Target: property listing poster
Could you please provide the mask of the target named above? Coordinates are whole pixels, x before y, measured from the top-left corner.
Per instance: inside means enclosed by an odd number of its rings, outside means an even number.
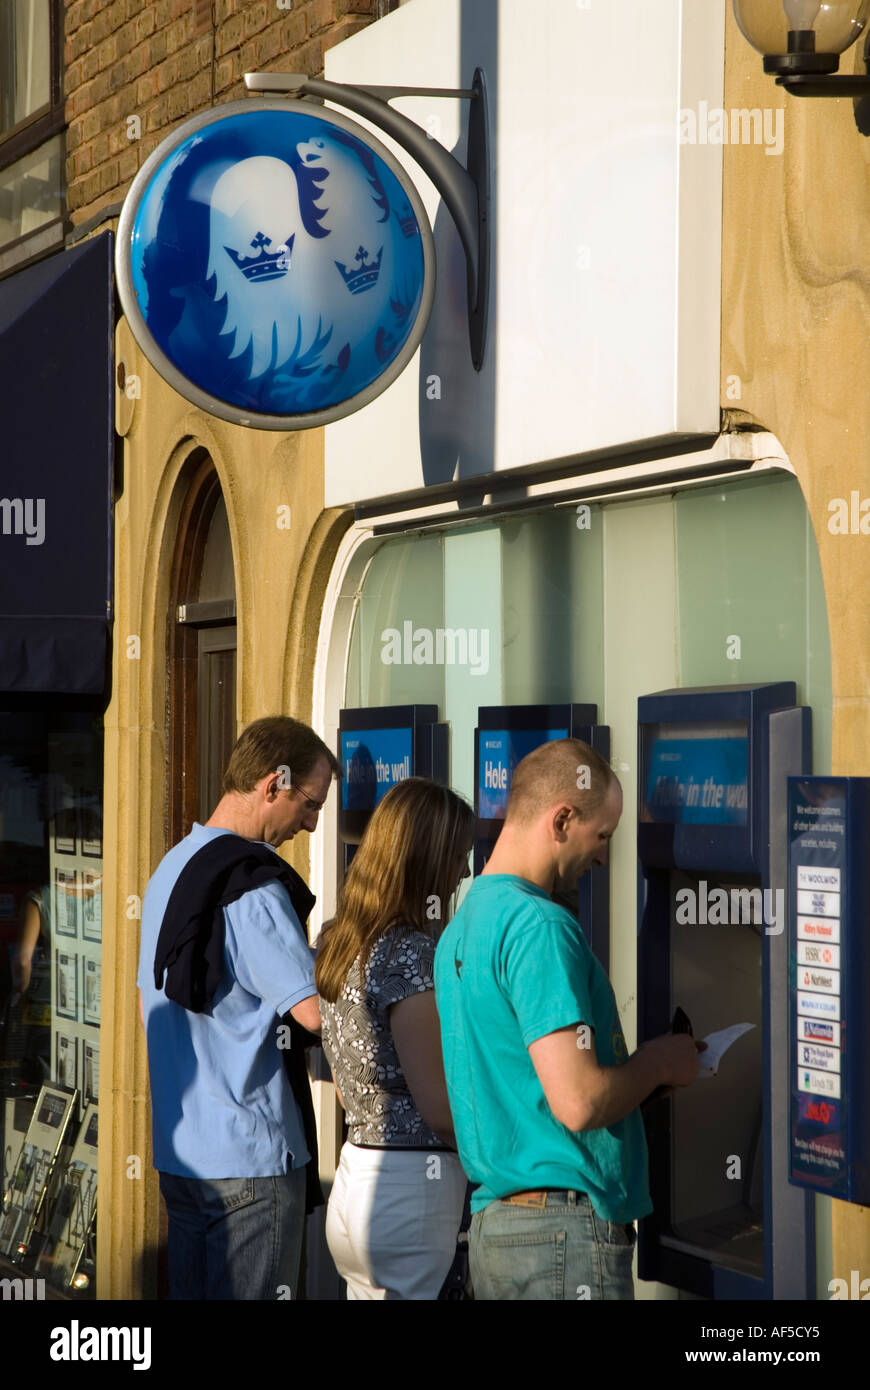
[[[98,1101],[102,923],[102,827],[98,797],[79,790],[70,797],[71,804],[59,808],[50,826],[50,897],[52,957],[52,1054],[53,1080],[63,1086],[79,1089],[81,1110],[90,1101]]]

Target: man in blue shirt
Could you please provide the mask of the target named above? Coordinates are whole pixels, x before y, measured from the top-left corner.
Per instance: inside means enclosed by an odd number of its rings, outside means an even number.
[[[273,717],[250,724],[234,747],[223,781],[223,795],[208,823],[199,824],[165,856],[148,884],[143,905],[139,975],[140,1001],[147,1038],[152,1101],[154,1160],[168,1212],[170,1297],[185,1299],[268,1299],[295,1297],[305,1216],[305,1166],[309,1159],[301,1117],[283,1066],[281,1018],[288,1015],[312,1033],[320,1030],[312,951],[284,883],[273,877],[217,909],[217,985],[200,1012],[166,997],[171,978],[155,983],[155,956],[173,888],[198,851],[228,833],[273,849],[303,830],[314,831],[334,774],[341,775],[338,760],[310,728],[291,718]]]
[[[551,895],[572,891],[588,868],[606,862],[608,843],[622,814],[621,786],[610,768],[591,747],[575,739],[545,742],[519,763],[513,776],[505,821],[492,855],[438,943],[435,974],[446,1078],[459,1155],[474,1190],[469,1247],[471,1275],[476,1299],[632,1298],[633,1221],[651,1212],[646,1143],[639,1105],[659,1085],[686,1085],[698,1075],[697,1049],[691,1037],[669,1035],[646,1042],[629,1059],[610,983],[574,919]]]

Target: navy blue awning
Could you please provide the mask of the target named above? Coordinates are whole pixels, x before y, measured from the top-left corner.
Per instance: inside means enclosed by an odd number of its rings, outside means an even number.
[[[104,694],[108,687],[108,648],[112,574],[113,381],[112,375],[113,295],[113,237],[109,232],[0,281],[0,693]]]

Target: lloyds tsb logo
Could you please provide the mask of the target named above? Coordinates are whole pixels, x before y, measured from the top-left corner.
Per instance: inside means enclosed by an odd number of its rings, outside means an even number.
[[[401,631],[397,628],[384,629],[381,634],[382,647],[381,660],[383,664],[468,666],[471,676],[484,676],[489,672],[490,646],[488,629],[416,628],[411,620],[404,620]]]

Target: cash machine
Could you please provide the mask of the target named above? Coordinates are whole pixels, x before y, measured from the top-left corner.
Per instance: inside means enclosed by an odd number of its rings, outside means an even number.
[[[438,711],[435,705],[400,706],[341,709],[339,720],[339,756],[343,772],[339,814],[339,838],[342,849],[341,873],[346,872],[373,810],[389,788],[410,776],[428,777],[446,786],[448,779],[448,726],[438,722]]]
[[[608,762],[610,757],[610,731],[608,726],[598,724],[596,704],[566,704],[483,707],[478,708],[478,725],[475,731],[475,803],[476,825],[473,864],[474,876],[480,873],[490,855],[504,820],[513,772],[518,762],[542,743],[570,737],[586,742]],[[564,903],[577,918],[592,949],[607,970],[609,963],[609,871],[607,866],[596,866],[581,879],[577,894]]]
[[[789,1185],[788,1112],[790,1090],[788,1012],[788,935],[785,928],[787,777],[811,771],[811,711],[797,706],[794,682],[662,691],[639,698],[638,813],[639,894],[638,976],[639,1042],[669,1031],[679,1008],[697,1039],[741,1023],[751,1025],[720,1059],[717,1072],[645,1104],[653,1213],[639,1224],[638,1274],[708,1298],[807,1299],[815,1294],[815,1256],[812,1206],[805,1193]]]

